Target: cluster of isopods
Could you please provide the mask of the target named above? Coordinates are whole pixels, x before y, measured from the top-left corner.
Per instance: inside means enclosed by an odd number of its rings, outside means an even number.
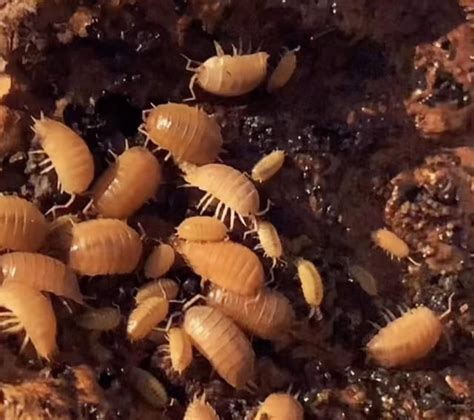
[[[48,213],[55,214],[59,207],[67,208],[77,195],[91,196],[91,202],[83,212],[87,219],[83,221],[73,215],[62,216],[49,223],[36,206],[21,197],[0,196],[0,247],[9,252],[0,256],[2,283],[0,290],[0,326],[2,335],[24,333],[23,348],[30,339],[40,357],[50,360],[57,350],[57,321],[49,297],[50,293],[85,307],[75,318],[77,326],[90,331],[89,342],[91,352],[100,363],[110,361],[114,355],[99,341],[103,332],[115,330],[121,322],[121,311],[115,307],[92,308],[86,305],[77,278],[133,273],[142,260],[143,238],[125,221],[157,193],[161,180],[161,162],[146,148],[150,141],[159,149],[164,149],[179,167],[186,184],[205,192],[197,205],[201,215],[187,218],[177,227],[176,234],[153,248],[144,263],[144,275],[150,281],[137,290],[134,307],[128,315],[126,333],[131,343],[147,339],[154,329],[166,322],[169,355],[172,368],[181,375],[193,361],[193,348],[207,359],[217,373],[229,384],[238,389],[252,389],[255,377],[255,355],[249,336],[272,340],[288,332],[294,323],[295,317],[291,303],[283,294],[266,286],[264,268],[257,253],[227,236],[238,220],[257,235],[264,255],[272,260],[272,271],[279,262],[285,264],[283,248],[276,227],[263,219],[257,185],[272,178],[284,164],[284,151],[277,150],[259,160],[249,176],[225,164],[215,163],[222,148],[223,141],[219,124],[197,106],[169,103],[144,110],[141,131],[146,137],[145,145],[128,148],[94,182],[94,161],[85,141],[65,124],[43,116],[34,121],[33,130],[42,149],[31,153],[47,155],[42,173],[55,169],[60,189],[72,197],[66,205],[53,207]],[[398,366],[422,358],[436,345],[442,329],[440,319],[429,309],[422,307],[410,311],[383,328],[368,344],[367,351],[376,362],[384,366]],[[194,84],[211,93],[223,96],[242,95],[256,88],[266,78],[268,53],[226,55],[217,43],[217,55],[194,67],[187,67],[194,72],[189,85],[194,98]],[[169,305],[179,295],[179,281],[165,277],[175,264],[176,254],[208,285],[204,292],[182,305],[182,321],[177,326]],[[323,300],[323,280],[316,266],[309,260],[297,259],[295,263],[303,295],[309,306],[310,316],[317,312]],[[128,379],[142,397],[153,406],[164,407],[170,402],[166,389],[152,374],[134,366],[128,373]],[[303,419],[303,409],[295,397],[288,394],[271,394],[259,408],[256,418]],[[296,51],[289,51],[282,59],[269,80],[267,90],[272,93],[288,81],[296,67]],[[406,244],[392,232],[382,229],[374,233],[373,238],[377,245],[399,258],[408,257],[409,250]],[[185,419],[217,419],[217,414],[203,395],[190,402]],[[425,324],[422,337],[413,324]],[[215,209],[213,217],[202,214],[211,208]]]

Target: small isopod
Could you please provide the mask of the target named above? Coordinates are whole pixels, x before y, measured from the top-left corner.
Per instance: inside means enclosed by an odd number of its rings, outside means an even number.
[[[185,331],[181,328],[171,328],[168,332],[169,347],[169,351],[171,359],[172,368],[180,374],[182,374],[190,364],[192,361],[192,345],[190,340],[188,336]]]
[[[136,303],[139,304],[151,297],[155,296],[164,298],[168,300],[172,300],[176,298],[178,294],[179,290],[179,286],[177,282],[172,279],[163,278],[146,283],[138,289],[135,299]]]
[[[234,47],[234,55],[225,54],[221,46],[215,41],[216,56],[211,57],[204,62],[195,67],[190,66],[193,61],[188,59],[186,69],[195,73],[190,80],[189,86],[192,96],[190,99],[195,99],[194,88],[196,81],[202,89],[218,96],[231,97],[243,95],[253,90],[262,83],[267,73],[267,63],[269,56],[267,52],[262,52],[240,55]]]
[[[136,341],[144,338],[161,322],[165,319],[169,311],[169,304],[168,300],[162,297],[152,296],[140,303],[130,314],[127,325],[127,335],[131,342]]]
[[[224,315],[217,309],[204,306],[197,306],[186,310],[183,327],[189,336],[194,346],[210,363],[220,376],[235,388],[240,389],[245,387],[254,377],[255,354],[251,344],[243,332],[234,324],[232,320]]]
[[[286,333],[292,325],[295,317],[293,309],[288,299],[282,294],[278,292],[269,290],[262,290],[255,296],[242,296],[213,286],[207,295],[207,302],[209,306],[216,307],[223,313],[233,319],[235,323],[243,329],[263,339],[273,339]]]
[[[0,306],[11,312],[0,312],[0,332],[4,334],[15,334],[25,330],[25,338],[23,342],[22,350],[30,339],[40,357],[50,360],[56,349],[57,321],[50,301],[40,292],[25,284],[17,282],[8,284],[0,287]]]
[[[300,279],[303,295],[307,303],[311,308],[310,316],[312,316],[321,304],[324,296],[324,287],[320,273],[312,262],[304,259],[299,259],[296,264],[299,279]]]
[[[152,153],[142,147],[132,147],[119,156],[116,160],[99,178],[94,185],[92,189],[93,204],[95,209],[104,217],[122,219],[126,219],[139,209],[143,204],[154,196],[157,190],[161,180],[161,168],[159,163]]]
[[[348,268],[350,273],[360,285],[363,290],[368,294],[372,296],[377,296],[378,292],[377,282],[370,272],[358,265],[352,265]]]
[[[271,75],[267,83],[267,92],[271,93],[282,88],[282,87],[286,85],[292,76],[296,68],[297,64],[297,58],[295,52],[300,48],[293,50],[287,50],[281,58],[277,66]]]
[[[231,241],[219,242],[212,242],[200,243],[177,240],[175,244],[177,252],[181,254],[185,261],[194,272],[199,275],[205,280],[209,280],[217,286],[238,294],[247,296],[256,294],[263,287],[264,281],[264,273],[262,265],[256,254],[246,247],[240,244]]]
[[[165,149],[178,162],[186,161],[194,164],[201,165],[214,162],[221,151],[223,142],[220,127],[213,117],[208,115],[198,107],[192,107],[184,104],[168,103],[153,108],[144,112],[144,124],[138,129],[160,148]]]
[[[20,251],[28,251],[32,252],[38,250],[42,244],[47,234],[47,224],[46,220],[42,214],[36,207],[36,206],[25,199],[13,196],[0,196],[0,248],[4,249]]]
[[[262,221],[256,221],[256,229],[257,233],[260,243],[255,249],[263,249],[264,255],[272,260],[272,269],[276,266],[279,261],[282,262],[283,249],[279,235],[275,227],[270,222]]]
[[[218,242],[224,240],[227,236],[227,228],[224,223],[214,217],[204,216],[193,216],[185,219],[177,228],[177,235],[179,238],[191,241],[214,242]]]
[[[372,233],[372,239],[374,243],[386,252],[392,257],[399,259],[407,258],[409,254],[409,248],[405,241],[404,241],[391,231],[387,229],[378,229]]]
[[[76,324],[82,328],[90,330],[106,331],[110,331],[115,329],[119,326],[121,319],[121,315],[119,309],[114,307],[101,307],[103,308],[91,309],[76,317],[75,320]]]
[[[0,266],[4,279],[4,284],[11,282],[19,282],[24,283],[40,291],[44,291],[73,300],[80,304],[84,303],[82,294],[81,294],[76,276],[72,270],[61,262],[53,258],[40,254],[24,252],[13,252],[0,256]]]
[[[68,256],[68,263],[70,267],[80,274],[90,276],[112,274],[126,274],[132,272],[137,266],[141,256],[142,250],[142,244],[138,233],[121,220],[113,219],[96,219],[74,224],[71,233],[71,241]]]
[[[205,393],[199,399],[196,394],[193,400],[188,406],[185,413],[183,420],[220,420],[214,408],[206,401]]]
[[[87,145],[83,139],[70,128],[59,122],[42,116],[39,120],[35,120],[33,128],[41,146],[51,161],[51,165],[43,170],[43,174],[54,168],[56,171],[62,190],[72,195],[84,193],[87,189],[92,181],[94,176],[94,163],[92,155]]]
[[[89,347],[88,347],[90,355],[99,363],[106,363],[110,362],[113,358],[113,354],[111,350],[110,350],[101,343],[100,342],[101,331],[96,330],[92,330],[88,336],[88,343]]]
[[[263,183],[271,178],[280,170],[283,165],[285,157],[285,152],[281,150],[276,150],[265,156],[256,163],[252,169],[251,174],[251,178],[256,182]]]
[[[301,404],[293,396],[283,393],[273,393],[266,398],[260,407],[254,420],[304,420],[304,410]]]
[[[189,167],[185,172],[184,179],[192,186],[206,192],[197,205],[202,214],[215,199],[219,202],[215,211],[215,217],[220,217],[221,222],[225,220],[228,211],[230,211],[230,225],[232,230],[236,214],[245,226],[244,218],[256,215],[259,211],[260,201],[258,191],[250,180],[241,172],[227,165],[221,164],[210,164],[199,167]]]
[[[162,243],[154,247],[152,251],[146,260],[144,268],[144,273],[146,278],[150,279],[154,279],[159,278],[166,274],[170,270],[173,265],[175,261],[175,252],[173,247],[167,244]]]
[[[159,382],[157,378],[147,371],[137,367],[130,368],[129,377],[130,383],[133,387],[147,403],[156,408],[162,408],[167,405],[169,400],[167,392],[163,385]]]

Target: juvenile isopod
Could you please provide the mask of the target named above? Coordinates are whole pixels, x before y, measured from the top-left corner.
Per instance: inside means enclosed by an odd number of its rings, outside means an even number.
[[[87,145],[83,139],[70,128],[59,122],[42,116],[39,120],[35,120],[33,128],[41,146],[52,164],[41,172],[45,173],[54,168],[56,171],[61,188],[70,195],[80,194],[86,191],[93,179],[94,175],[94,163],[92,155]]]
[[[377,282],[370,272],[358,265],[351,265],[349,268],[349,272],[360,285],[363,290],[368,294],[372,296],[377,296],[378,292]]]
[[[144,268],[144,273],[146,278],[150,279],[154,279],[159,278],[166,274],[170,270],[174,263],[175,259],[175,252],[172,246],[162,243],[154,247],[152,251],[146,260]]]
[[[52,293],[59,296],[73,300],[80,304],[84,303],[82,294],[81,294],[76,276],[72,270],[61,262],[53,258],[40,254],[24,252],[13,252],[0,256],[0,268],[3,274],[4,284],[12,282],[19,282],[24,283],[40,291],[44,291]]]
[[[127,335],[130,341],[137,341],[145,338],[153,329],[155,327],[167,317],[169,309],[169,303],[167,299],[162,297],[152,296],[140,303],[130,314],[127,325]]]
[[[267,83],[267,92],[271,93],[282,88],[282,87],[286,85],[292,76],[296,68],[297,64],[297,58],[295,52],[300,48],[293,50],[287,50],[281,58],[277,66],[271,75]]]
[[[179,238],[191,241],[214,242],[223,241],[227,236],[227,228],[224,223],[214,217],[204,216],[195,216],[184,219],[177,229],[177,235]]]
[[[392,257],[399,259],[407,258],[409,254],[409,248],[405,241],[404,241],[391,231],[387,229],[378,229],[372,233],[372,239],[376,245],[386,252]]]
[[[263,249],[264,255],[272,260],[272,269],[276,266],[279,261],[282,262],[283,249],[279,235],[275,227],[270,222],[262,221],[256,221],[256,229],[260,244],[255,247],[255,249]]]
[[[25,284],[17,282],[4,285],[0,287],[0,306],[11,312],[0,312],[0,332],[4,334],[15,334],[25,330],[25,337],[23,343],[22,350],[30,339],[40,357],[50,360],[56,349],[57,321],[51,303],[42,293]]]
[[[214,408],[206,401],[205,393],[199,399],[196,394],[193,400],[188,406],[185,413],[183,420],[220,420]]]
[[[176,298],[178,294],[179,290],[179,286],[177,282],[171,279],[166,278],[162,278],[157,280],[152,281],[145,284],[139,288],[135,296],[135,300],[138,305],[147,299],[154,296],[164,298],[168,300],[172,300]]]
[[[138,233],[121,220],[113,219],[96,219],[74,224],[71,231],[71,239],[68,254],[68,265],[79,274],[91,276],[111,274],[124,274],[132,272],[137,266],[141,256],[142,250],[142,243]]]
[[[47,234],[47,224],[46,220],[42,214],[36,207],[36,206],[25,199],[13,196],[0,196],[0,248],[3,249],[21,251],[28,251],[32,252],[38,250],[42,244]]]
[[[296,263],[298,275],[301,285],[303,295],[307,303],[311,308],[310,318],[317,311],[322,302],[324,295],[324,287],[320,273],[312,262],[301,258]]]
[[[97,330],[92,330],[88,336],[88,347],[90,355],[99,363],[106,363],[110,362],[113,358],[113,354],[111,350],[104,346],[100,341],[101,331]]]
[[[251,174],[251,178],[256,182],[263,183],[271,178],[280,170],[283,165],[285,157],[285,152],[280,150],[276,150],[265,156],[256,163],[252,169]]]
[[[119,309],[114,307],[101,307],[103,308],[90,309],[75,318],[76,324],[82,328],[90,330],[106,331],[110,331],[115,329],[119,326],[121,319],[121,315]]]
[[[304,410],[301,404],[293,396],[283,393],[273,393],[266,398],[260,407],[254,420],[304,420]]]
[[[161,180],[161,168],[159,163],[152,153],[142,147],[132,147],[119,156],[113,164],[101,175],[92,188],[93,206],[103,217],[122,219],[126,219],[138,210],[143,204],[154,196],[157,190]]]
[[[264,339],[273,339],[286,333],[292,325],[294,320],[294,311],[288,299],[282,294],[278,292],[269,290],[262,290],[255,296],[242,296],[213,286],[207,295],[207,304],[212,307],[218,308],[222,313],[232,318],[238,326],[252,334]]]
[[[238,294],[247,296],[257,294],[264,284],[264,273],[262,265],[256,254],[246,247],[240,244],[231,241],[202,243],[177,240],[175,244],[177,252],[181,254],[188,266],[205,280],[209,280],[217,286]]]
[[[214,200],[219,201],[215,211],[215,216],[224,221],[229,210],[230,212],[230,225],[232,230],[235,217],[237,215],[245,226],[244,218],[253,216],[259,213],[260,202],[259,195],[257,190],[249,178],[239,171],[229,166],[222,164],[210,164],[199,167],[189,167],[185,172],[184,177],[187,183],[194,187],[206,192],[197,205],[202,214]]]
[[[232,320],[216,309],[205,306],[197,306],[186,310],[183,327],[189,336],[194,346],[210,363],[220,376],[235,388],[240,389],[245,387],[254,377],[255,354],[249,341],[242,331],[234,324]]]
[[[239,55],[234,47],[234,55],[229,55],[225,54],[221,46],[215,41],[216,56],[211,57],[196,67],[191,67],[192,60],[188,60],[186,69],[195,73],[191,78],[189,86],[192,96],[190,99],[195,99],[194,88],[196,81],[202,89],[218,96],[231,97],[243,95],[253,90],[262,83],[267,73],[267,63],[269,56],[266,52]]]
[[[159,382],[157,378],[147,371],[137,367],[132,367],[129,372],[129,381],[132,386],[149,405],[158,408],[164,408],[168,403],[168,395],[166,390],[163,385]]]
[[[180,374],[182,374],[190,364],[192,361],[192,345],[190,340],[188,336],[185,331],[181,328],[171,328],[168,332],[169,347],[169,351],[171,360],[172,368]]]
[[[160,148],[165,149],[178,162],[186,161],[194,164],[201,165],[214,162],[222,149],[223,140],[221,134],[221,130],[214,118],[208,115],[198,107],[192,107],[184,104],[168,103],[153,108],[144,112],[144,124],[138,129]]]

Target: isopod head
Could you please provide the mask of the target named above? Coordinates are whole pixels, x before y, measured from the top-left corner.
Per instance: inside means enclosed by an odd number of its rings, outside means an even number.
[[[393,232],[387,229],[378,229],[372,233],[372,239],[376,245],[386,252],[392,257],[399,259],[407,258],[409,254],[409,248],[405,241],[400,238]]]

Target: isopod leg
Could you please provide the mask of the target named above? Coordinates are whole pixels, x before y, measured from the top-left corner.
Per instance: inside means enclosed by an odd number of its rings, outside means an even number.
[[[222,201],[220,201],[217,206],[215,210],[214,217],[219,218],[219,215],[221,211],[223,205],[224,205]]]
[[[198,295],[193,296],[187,303],[183,305],[183,312],[187,311],[189,308],[190,307],[198,301],[202,299],[202,300],[206,301],[206,297],[202,295],[198,294]]]
[[[452,302],[454,295],[454,293],[452,293],[448,298],[448,309],[438,318],[441,320],[442,320],[448,316],[449,316],[452,311]]]
[[[2,333],[7,334],[16,334],[20,332],[24,329],[22,325],[20,324],[15,324],[10,327],[3,330]]]
[[[25,334],[25,337],[20,348],[19,353],[21,354],[23,352],[27,345],[30,339],[31,338],[27,335],[29,334]]]
[[[94,202],[93,198],[91,198],[87,204],[86,204],[82,210],[83,215],[84,214],[87,214],[91,209]]]
[[[236,212],[237,215],[239,219],[242,224],[242,225],[247,227],[247,223],[246,223],[244,218],[243,217],[240,213]]]
[[[52,164],[50,164],[50,165],[40,171],[40,174],[43,175],[49,172],[53,169],[54,169],[54,165]]]
[[[267,205],[266,205],[265,209],[264,209],[261,211],[255,214],[258,216],[261,216],[265,214],[269,211],[270,208],[272,203],[271,200],[268,199],[267,201]]]
[[[200,208],[204,203],[211,195],[209,192],[207,193],[201,198],[196,207],[199,211]]]
[[[184,99],[183,102],[187,102],[196,100],[196,96],[194,90],[194,85],[197,79],[198,74],[194,74],[191,78],[190,80],[189,87],[190,93],[191,91],[192,96],[189,98]]]
[[[234,227],[235,219],[235,210],[231,208],[230,211],[230,230],[232,231]]]
[[[43,166],[49,164],[53,163],[52,162],[50,158],[47,158],[38,163],[38,166]]]
[[[214,197],[211,195],[200,211],[200,214],[203,214],[209,206],[214,200]]]
[[[52,213],[54,217],[56,210],[62,209],[66,209],[69,208],[74,201],[76,197],[76,195],[74,194],[72,194],[68,202],[63,205],[56,205],[50,208],[45,214],[46,216]]]
[[[216,54],[217,56],[221,56],[225,55],[225,53],[221,45],[216,41],[214,41],[214,45],[216,50]],[[234,46],[233,48],[235,48]]]

